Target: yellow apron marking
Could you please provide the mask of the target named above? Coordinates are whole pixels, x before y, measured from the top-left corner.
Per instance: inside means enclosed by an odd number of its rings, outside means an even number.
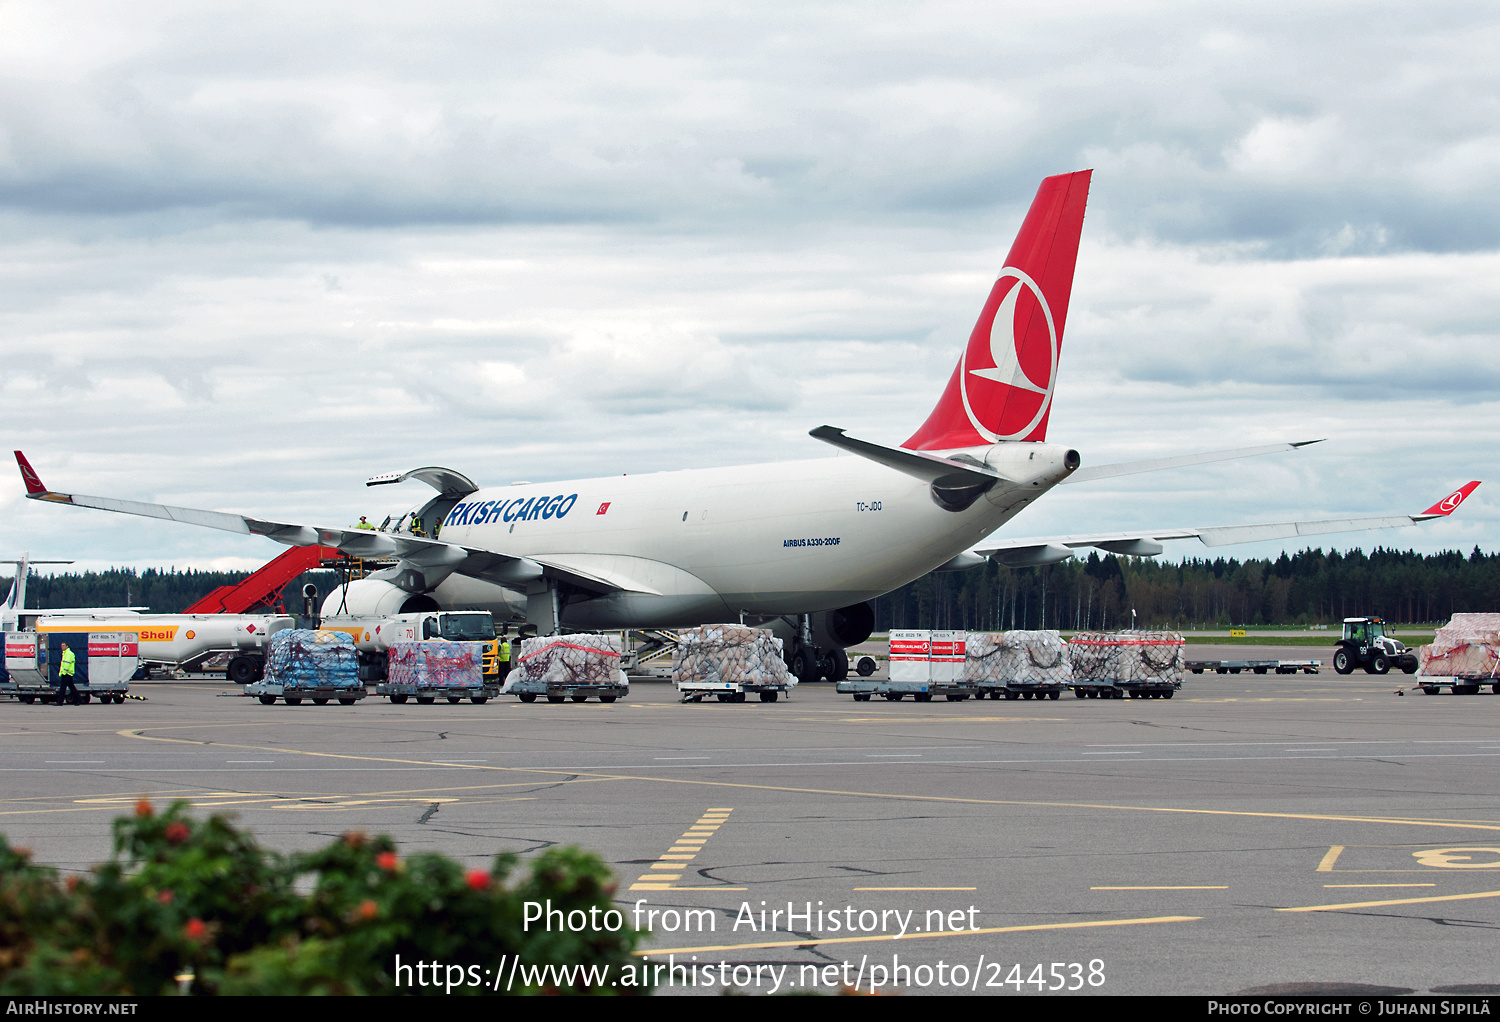
[[[925,939],[1011,933],[1109,927],[1199,921],[1203,917],[1175,916],[1025,925],[936,932],[824,939],[804,939],[697,947],[657,948],[634,952],[636,956],[725,952],[744,950],[820,946],[824,945],[884,941]]]
[[[1277,909],[1278,912],[1307,912],[1330,911],[1374,907],[1378,907],[1480,899],[1500,897],[1500,891],[1491,891],[1466,894],[1388,900],[1282,908]]]

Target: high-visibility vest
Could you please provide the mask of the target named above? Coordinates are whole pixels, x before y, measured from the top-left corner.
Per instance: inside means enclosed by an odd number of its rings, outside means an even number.
[[[59,673],[59,677],[73,677],[75,673],[75,665],[76,659],[75,655],[71,649],[65,649],[62,653],[60,664]]]
[[[505,662],[509,662],[511,658],[511,645],[508,639],[501,642],[499,659]]]

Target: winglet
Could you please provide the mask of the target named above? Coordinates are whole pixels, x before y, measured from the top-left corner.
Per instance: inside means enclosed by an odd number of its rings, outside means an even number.
[[[1418,515],[1412,516],[1418,520],[1436,517],[1444,517],[1449,515],[1480,485],[1480,481],[1475,480],[1468,483],[1459,489],[1448,495]]]
[[[29,462],[20,450],[15,450],[14,454],[18,463],[19,469],[27,490],[27,496],[31,498],[37,498],[48,492]]]

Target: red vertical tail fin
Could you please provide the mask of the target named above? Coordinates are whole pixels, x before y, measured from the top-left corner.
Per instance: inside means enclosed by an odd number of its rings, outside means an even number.
[[[921,428],[901,446],[916,450],[941,450],[1013,440],[1045,440],[1091,173],[1087,170],[1043,180],[958,364],[937,405]]]

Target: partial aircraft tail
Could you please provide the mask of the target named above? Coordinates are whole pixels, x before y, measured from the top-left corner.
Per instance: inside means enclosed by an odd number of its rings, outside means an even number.
[[[1091,175],[1087,170],[1046,178],[1041,184],[944,394],[922,427],[901,446],[913,450],[944,450],[1007,441],[1041,441],[1045,438]]]

